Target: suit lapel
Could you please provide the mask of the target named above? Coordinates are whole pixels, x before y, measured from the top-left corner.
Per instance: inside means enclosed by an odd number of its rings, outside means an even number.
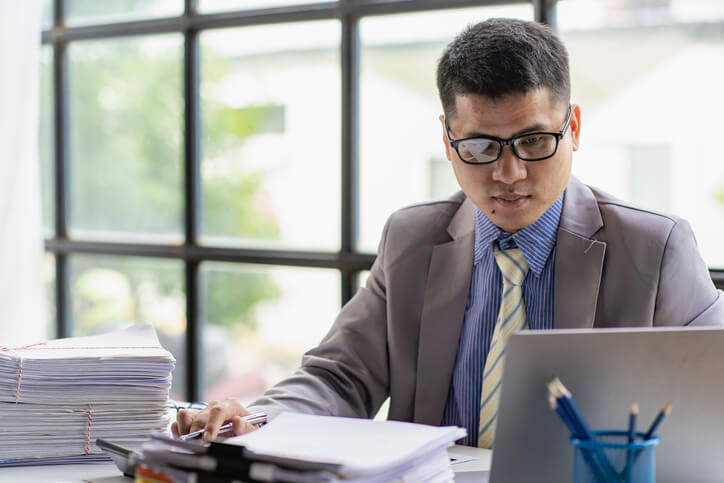
[[[591,190],[572,176],[567,189],[557,238],[554,280],[554,329],[571,328],[590,328],[594,326],[596,308],[607,243],[596,240],[594,236],[604,226],[597,202]]]
[[[474,205],[466,198],[447,229],[453,240],[433,247],[424,298],[421,321],[414,412],[414,418],[416,422],[436,425],[440,424],[452,377],[468,294],[472,269],[474,240]]]

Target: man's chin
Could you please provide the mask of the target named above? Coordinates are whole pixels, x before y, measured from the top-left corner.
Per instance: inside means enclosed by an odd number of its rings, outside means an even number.
[[[492,208],[489,213],[485,213],[491,221],[502,230],[509,233],[514,233],[534,223],[538,219],[529,213],[511,213],[508,210]]]

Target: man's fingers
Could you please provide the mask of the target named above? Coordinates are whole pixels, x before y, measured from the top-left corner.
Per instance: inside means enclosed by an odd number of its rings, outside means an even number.
[[[208,416],[205,427],[205,432],[203,438],[203,440],[207,442],[213,439],[217,436],[219,428],[226,420],[232,416],[232,414],[228,414],[227,408],[221,403],[217,402],[213,402],[206,408]]]
[[[177,425],[177,429],[180,434],[186,434],[191,431],[191,426],[194,421],[198,411],[186,409],[183,409],[178,412],[176,420]]]
[[[206,408],[200,411],[185,409],[179,411],[177,415],[176,421],[172,426],[172,432],[177,436],[204,429],[203,441],[209,441],[217,437],[220,426],[231,419],[235,416],[248,414],[248,411],[235,400],[229,399],[222,402],[216,401],[211,402]],[[248,432],[256,428],[252,425],[246,423],[239,426],[239,430],[243,433]]]
[[[248,433],[258,429],[256,426],[243,419],[239,416],[235,416],[232,418],[233,434],[236,435],[240,435]]]
[[[179,437],[180,435],[177,422],[173,422],[171,426],[171,430],[174,437]]]
[[[186,433],[189,433],[194,432],[203,429],[206,427],[205,419],[201,417],[197,417],[192,423]]]

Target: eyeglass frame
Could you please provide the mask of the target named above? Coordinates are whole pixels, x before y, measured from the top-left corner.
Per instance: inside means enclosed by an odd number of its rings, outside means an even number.
[[[455,149],[456,154],[463,163],[471,165],[486,165],[491,164],[499,160],[502,155],[503,149],[506,145],[510,145],[513,153],[517,158],[527,162],[536,162],[546,160],[556,155],[560,141],[568,129],[572,115],[572,104],[569,104],[567,118],[563,127],[559,132],[553,132],[537,131],[523,134],[508,139],[504,139],[493,136],[486,135],[482,136],[474,136],[455,140],[451,139],[449,132],[449,127],[446,116],[443,116],[446,139],[451,147]],[[538,134],[553,135],[556,139],[556,144],[553,152],[549,155],[541,158],[527,159],[521,157],[517,151],[514,143],[519,139]],[[473,139],[484,139],[497,141],[499,147],[497,157],[490,161],[480,162],[467,161],[463,159],[458,150],[458,144],[464,141],[472,140]]]

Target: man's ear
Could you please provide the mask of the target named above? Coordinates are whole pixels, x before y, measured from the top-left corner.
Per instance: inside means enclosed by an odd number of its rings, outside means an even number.
[[[450,150],[450,146],[447,140],[447,137],[445,131],[445,118],[444,114],[439,116],[439,119],[441,123],[442,129],[442,139],[444,146],[446,157],[449,161],[451,161]]]
[[[573,103],[572,108],[571,119],[569,129],[571,133],[572,145],[572,150],[577,151],[580,146],[581,118],[581,110],[579,105]]]

